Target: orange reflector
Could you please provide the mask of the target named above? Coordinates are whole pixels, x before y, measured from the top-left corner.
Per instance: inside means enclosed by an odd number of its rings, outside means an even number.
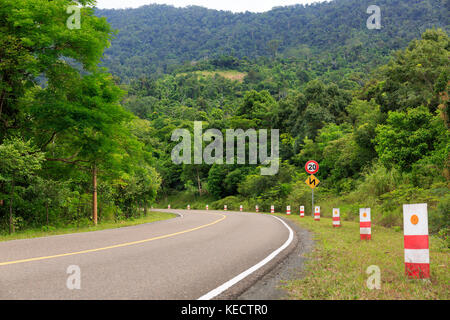
[[[411,222],[413,225],[417,225],[419,221],[419,220],[418,216],[414,214],[414,215],[411,216]]]

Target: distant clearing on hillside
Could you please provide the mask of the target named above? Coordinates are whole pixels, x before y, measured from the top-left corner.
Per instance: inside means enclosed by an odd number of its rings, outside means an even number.
[[[230,80],[235,81],[243,82],[244,79],[247,74],[242,72],[232,70],[229,70],[225,71],[199,71],[191,72],[205,78],[209,77],[213,77],[216,75],[218,75]],[[177,75],[180,76],[184,76],[188,74],[189,73],[181,73]]]

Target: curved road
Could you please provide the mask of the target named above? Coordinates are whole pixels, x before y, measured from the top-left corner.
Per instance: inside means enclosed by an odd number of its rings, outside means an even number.
[[[159,210],[181,214],[178,218],[130,227],[92,232],[63,235],[41,238],[0,242],[0,299],[200,299],[208,299],[212,298],[241,280],[280,253],[292,240],[292,230],[283,222],[274,216],[252,213],[191,210]],[[72,265],[79,266],[81,273],[81,289],[69,290],[66,284],[68,277],[67,268]]]

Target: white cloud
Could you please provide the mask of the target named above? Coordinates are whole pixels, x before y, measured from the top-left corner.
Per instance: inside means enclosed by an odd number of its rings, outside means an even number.
[[[322,2],[326,0],[245,0],[187,0],[109,0],[97,0],[97,7],[100,8],[137,8],[137,7],[152,3],[173,5],[177,7],[185,7],[189,5],[196,5],[219,10],[224,10],[236,12],[243,12],[247,11],[256,12],[262,12],[267,11],[276,6],[284,6],[298,4],[308,4],[316,2]]]

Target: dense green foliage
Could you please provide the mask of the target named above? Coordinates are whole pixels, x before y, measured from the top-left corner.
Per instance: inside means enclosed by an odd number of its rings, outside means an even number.
[[[387,64],[376,68],[362,85],[350,90],[337,84],[320,79],[313,79],[297,87],[297,82],[288,83],[281,93],[277,75],[289,77],[289,71],[281,59],[263,67],[256,62],[245,62],[253,68],[260,68],[275,76],[268,80],[250,80],[248,72],[243,81],[227,79],[224,72],[209,73],[187,72],[163,76],[157,79],[142,78],[132,82],[125,106],[151,122],[153,138],[159,141],[157,167],[162,176],[161,203],[184,206],[188,196],[180,196],[180,192],[192,195],[197,193],[194,207],[202,208],[207,201],[213,208],[222,208],[225,203],[231,209],[237,209],[241,203],[248,209],[258,204],[262,210],[268,211],[272,203],[278,208],[310,204],[311,191],[305,184],[306,176],[303,167],[307,160],[314,159],[320,163],[320,170],[317,175],[321,181],[315,200],[324,207],[325,216],[332,206],[341,206],[345,217],[350,219],[355,218],[360,205],[373,207],[375,221],[387,225],[401,225],[401,204],[409,202],[429,202],[433,232],[447,229],[449,216],[445,211],[448,205],[449,159],[448,103],[449,77],[449,38],[444,30],[427,30],[420,40],[414,40],[406,49],[396,52]],[[262,176],[257,165],[175,165],[171,162],[170,153],[175,144],[170,138],[174,128],[192,128],[194,119],[203,121],[203,129],[215,128],[224,132],[229,128],[276,128],[280,130],[280,154],[282,163],[279,174],[273,176]],[[198,196],[206,194],[204,202],[198,201]]]
[[[152,156],[141,137],[146,129],[139,120],[119,104],[124,93],[114,82],[112,76],[98,66],[103,50],[108,46],[112,31],[106,20],[93,16],[92,1],[3,0],[0,8],[0,231],[7,229],[11,232],[19,228],[44,225],[61,225],[86,223],[96,208],[93,199],[92,178],[98,178],[99,210],[100,219],[119,218],[124,214],[131,215],[133,209],[144,202],[154,200],[161,180],[152,165]],[[67,7],[74,4],[82,5],[81,18],[83,27],[79,29],[69,29],[65,21],[70,17],[66,12]]]
[[[435,27],[448,28],[448,3],[444,0],[380,0],[375,3],[381,8],[382,20],[382,29],[373,31],[366,28],[367,8],[374,3],[369,0],[339,0],[315,4],[280,7],[264,13],[244,13],[234,14],[230,12],[211,10],[194,6],[179,9],[171,6],[152,5],[126,10],[98,10],[96,15],[107,17],[113,28],[118,29],[119,33],[104,57],[105,65],[116,75],[127,81],[142,76],[151,77],[169,72],[182,63],[195,63],[204,59],[217,58],[213,60],[215,68],[226,68],[235,67],[236,62],[232,59],[223,60],[218,57],[225,55],[240,58],[277,57],[293,61],[301,68],[310,70],[320,75],[327,72],[346,71],[366,72],[383,61],[391,51],[405,47],[409,41],[418,37],[428,28]]]
[[[225,203],[230,209],[251,208],[258,204],[261,209],[306,206],[308,212],[312,192],[306,184],[305,162],[313,158],[321,164],[316,199],[327,216],[332,207],[339,206],[345,219],[354,219],[360,206],[373,208],[374,221],[389,226],[401,226],[401,204],[427,202],[430,207],[430,230],[445,236],[449,225],[449,81],[449,26],[444,1],[382,0],[378,4],[382,9],[382,30],[367,30],[366,25],[368,1],[340,0],[307,6],[277,8],[262,14],[235,14],[194,7],[182,9],[154,5],[122,10],[94,10],[89,6],[94,1],[82,1],[82,29],[72,30],[65,27],[67,0],[5,0],[0,9],[0,201],[1,230],[44,225],[87,223],[93,209],[93,178],[98,177],[99,219],[118,219],[138,214],[136,209],[150,204],[156,198],[161,204],[184,207],[189,203],[192,208],[222,208]],[[185,128],[193,132],[194,121],[202,121],[203,132],[213,127],[224,134],[227,129],[280,129],[280,169],[275,176],[261,176],[260,165],[240,164],[174,164],[170,155],[177,142],[171,139],[174,129]],[[102,58],[112,75],[98,66]],[[116,39],[106,19],[104,15],[118,32]]]

